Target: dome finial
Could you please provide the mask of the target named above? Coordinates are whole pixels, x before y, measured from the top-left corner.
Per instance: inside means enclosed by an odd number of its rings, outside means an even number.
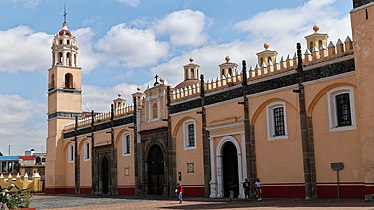
[[[319,27],[316,23],[313,27],[313,29],[315,32],[316,34],[319,29]]]
[[[190,64],[191,63],[193,62],[193,58],[191,56],[189,59]]]
[[[227,63],[230,61],[230,57],[228,56],[226,56],[225,59]]]
[[[122,94],[120,93],[117,94],[119,99],[120,97],[121,99]]]
[[[265,42],[264,45],[265,50],[267,50],[269,48],[270,44],[267,42]]]

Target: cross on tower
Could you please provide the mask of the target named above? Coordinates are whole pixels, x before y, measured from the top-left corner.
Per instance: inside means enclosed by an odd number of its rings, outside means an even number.
[[[64,22],[66,23],[66,18],[67,14],[66,9],[66,5],[64,5],[64,16],[63,14],[64,18]]]
[[[159,84],[158,79],[159,75],[158,77],[157,73],[155,77],[154,77],[156,80],[154,84],[154,86],[158,85]]]

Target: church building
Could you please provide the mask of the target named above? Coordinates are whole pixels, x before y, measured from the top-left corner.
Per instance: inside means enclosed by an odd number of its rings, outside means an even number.
[[[216,78],[204,78],[204,69],[191,57],[179,71],[183,81],[174,87],[156,75],[155,82],[142,91],[138,88],[127,101],[119,95],[113,102],[109,111],[104,113],[82,113],[81,67],[78,62],[78,41],[70,31],[65,20],[62,28],[55,36],[52,43],[52,65],[48,72],[48,124],[46,178],[45,193],[93,194],[98,195],[149,195],[174,196],[176,183],[184,185],[184,195],[217,198],[228,197],[230,185],[236,185],[235,197],[244,198],[243,182],[247,179],[253,184],[257,177],[261,179],[263,188],[263,197],[282,198],[361,198],[374,192],[374,96],[372,89],[374,58],[374,0],[354,0],[351,18],[352,38],[332,40],[315,25],[310,35],[306,36],[304,43],[295,43],[295,54],[282,57],[265,42],[263,51],[257,53],[257,63],[247,66],[245,59],[241,64],[233,63],[228,55],[217,67]]]

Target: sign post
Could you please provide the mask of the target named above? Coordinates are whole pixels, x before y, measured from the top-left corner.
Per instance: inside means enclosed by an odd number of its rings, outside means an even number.
[[[332,169],[336,171],[337,181],[337,196],[339,200],[340,198],[340,193],[339,178],[339,170],[343,169],[344,167],[344,166],[343,162],[334,162],[336,163],[331,163],[331,169]]]

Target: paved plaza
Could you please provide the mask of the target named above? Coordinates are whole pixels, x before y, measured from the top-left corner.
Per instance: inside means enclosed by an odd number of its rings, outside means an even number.
[[[132,210],[171,209],[235,209],[268,210],[273,209],[284,210],[288,209],[297,210],[305,210],[309,209],[316,210],[334,209],[345,210],[351,209],[370,210],[374,210],[374,202],[365,202],[362,200],[348,200],[344,199],[338,200],[322,199],[314,200],[292,199],[265,199],[259,202],[254,200],[247,201],[243,200],[234,200],[233,202],[229,202],[225,199],[188,198],[181,204],[178,204],[177,199],[150,197],[137,197],[133,196],[121,197],[82,196],[66,195],[33,195],[31,206],[38,210],[49,209],[62,209],[71,210],[75,209],[86,210],[117,210],[121,209]]]

